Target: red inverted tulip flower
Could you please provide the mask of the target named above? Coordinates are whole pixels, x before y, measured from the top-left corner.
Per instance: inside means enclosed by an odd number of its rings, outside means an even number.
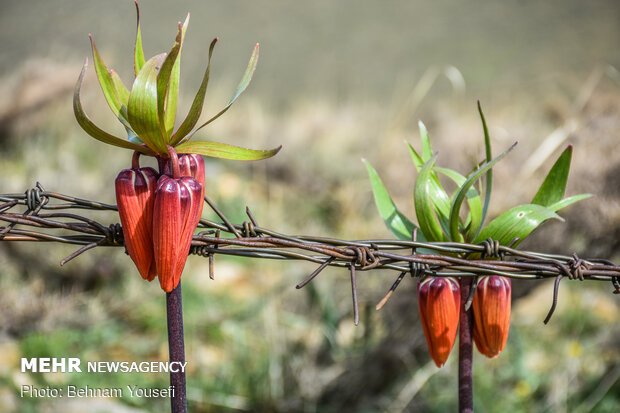
[[[139,152],[135,152],[132,161],[132,168],[123,170],[118,175],[115,181],[116,197],[120,218],[123,230],[125,245],[128,253],[143,278],[152,281],[156,275],[153,250],[152,231],[154,196],[159,175],[152,167],[139,168]]]
[[[458,283],[455,279],[447,277],[429,277],[418,284],[418,303],[422,324],[429,351],[435,363],[439,367],[443,366],[447,360],[455,341],[459,321],[460,307],[460,288]]]
[[[187,257],[191,244],[193,234],[200,216],[202,187],[196,179],[188,176],[181,177],[177,156],[175,150],[169,147],[173,176],[162,175],[158,181],[155,196],[153,219],[153,242],[156,268],[161,287],[165,292],[170,292],[178,285]]]
[[[511,282],[509,278],[498,276],[485,276],[480,279],[475,292],[473,300],[474,330],[473,338],[479,352],[490,358],[494,358],[498,356],[500,352],[504,350],[508,336],[510,324],[511,300]]]

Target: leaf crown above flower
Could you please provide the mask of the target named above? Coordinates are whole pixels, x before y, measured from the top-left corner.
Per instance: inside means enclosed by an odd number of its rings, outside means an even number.
[[[456,171],[436,166],[437,154],[433,155],[429,135],[423,123],[419,121],[419,127],[422,144],[421,154],[416,151],[411,144],[406,143],[418,174],[414,188],[414,204],[418,226],[414,223],[398,209],[374,168],[364,160],[368,171],[375,200],[378,210],[388,228],[399,240],[411,240],[413,232],[417,230],[417,240],[424,242],[440,242],[445,241],[479,243],[489,238],[499,241],[500,245],[517,245],[548,219],[556,219],[563,220],[556,212],[574,203],[590,197],[590,194],[582,194],[564,198],[565,191],[572,155],[572,145],[566,148],[552,167],[531,202],[508,210],[484,226],[492,190],[492,168],[516,146],[516,142],[497,157],[493,158],[487,124],[479,103],[478,109],[482,122],[485,144],[486,159],[478,164],[466,177]],[[440,173],[458,185],[455,193],[449,196],[439,180]],[[481,200],[482,188],[482,179],[486,175],[484,204]],[[467,214],[462,218],[461,209],[466,201],[468,209]]]
[[[106,100],[112,111],[127,131],[127,139],[117,137],[106,132],[93,123],[83,110],[80,95],[81,88],[88,63],[87,58],[78,79],[74,91],[73,105],[76,118],[80,126],[93,138],[108,144],[140,152],[148,155],[168,157],[167,146],[173,146],[178,153],[194,153],[212,157],[236,160],[256,160],[268,158],[275,155],[282,147],[266,150],[253,150],[217,142],[201,141],[188,142],[198,131],[215,120],[227,111],[248,86],[253,76],[259,56],[259,43],[255,46],[244,74],[232,98],[225,107],[205,122],[197,126],[202,110],[210,74],[211,59],[217,38],[211,42],[208,53],[208,63],[200,86],[187,115],[178,128],[174,130],[177,108],[179,89],[181,52],[189,20],[189,13],[183,24],[179,23],[174,45],[169,53],[161,53],[145,61],[140,26],[140,14],[138,4],[135,0],[137,15],[137,30],[134,53],[134,65],[135,79],[129,91],[116,72],[107,68],[96,47],[92,34],[90,37],[96,74]]]

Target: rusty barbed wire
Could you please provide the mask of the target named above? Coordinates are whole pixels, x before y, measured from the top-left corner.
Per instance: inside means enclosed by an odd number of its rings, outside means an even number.
[[[222,254],[264,259],[303,260],[319,264],[318,268],[295,287],[302,288],[314,279],[328,266],[347,268],[351,275],[352,295],[356,325],[358,320],[356,272],[377,269],[398,271],[399,275],[384,298],[376,305],[377,310],[384,306],[406,274],[421,278],[428,276],[461,277],[467,276],[498,275],[516,279],[536,279],[555,278],[553,304],[545,321],[546,324],[555,310],[560,282],[565,277],[571,280],[592,280],[612,282],[615,294],[620,294],[620,267],[606,259],[582,259],[575,254],[569,256],[516,250],[510,247],[519,239],[514,240],[509,246],[502,246],[495,240],[490,239],[478,244],[446,242],[417,242],[415,231],[411,241],[393,240],[347,240],[305,235],[291,236],[260,227],[250,209],[245,208],[249,221],[234,225],[206,196],[205,201],[223,222],[201,219],[198,233],[194,235],[190,254],[209,258],[209,276],[214,279],[213,263],[215,254]],[[35,187],[22,193],[0,195],[0,220],[7,224],[0,227],[0,242],[53,242],[80,245],[79,249],[61,261],[63,265],[85,252],[96,247],[124,247],[121,224],[104,225],[90,218],[67,212],[42,212],[81,209],[96,211],[117,211],[117,206],[44,190],[38,182]],[[25,207],[24,212],[12,212],[19,207]]]

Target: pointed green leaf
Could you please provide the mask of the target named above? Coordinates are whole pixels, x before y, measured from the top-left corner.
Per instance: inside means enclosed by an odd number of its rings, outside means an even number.
[[[532,204],[537,204],[545,206],[548,206],[560,201],[564,196],[572,155],[572,145],[569,145],[561,154],[545,178],[538,191],[532,201]]]
[[[281,146],[268,150],[253,150],[216,142],[202,141],[197,141],[193,142],[186,142],[178,145],[174,148],[179,154],[184,153],[192,153],[212,157],[231,160],[239,160],[243,161],[258,160],[269,158],[277,154],[281,148]]]
[[[125,97],[128,96],[128,92],[115,72],[108,70],[97,49],[92,35],[89,35],[97,77],[105,98],[110,108],[120,121],[127,127],[129,126],[123,106],[127,104]]]
[[[469,190],[475,182],[483,174],[489,170],[500,160],[515,147],[517,143],[516,142],[505,151],[494,159],[482,165],[480,169],[479,169],[469,176],[459,189],[452,203],[449,220],[450,232],[451,241],[457,241],[460,239],[459,226],[459,216],[462,203]]]
[[[427,161],[420,171],[417,178],[414,189],[414,202],[418,224],[426,240],[432,242],[444,241],[446,238],[438,222],[434,212],[431,194],[433,193],[432,185],[433,181],[431,172],[435,162],[436,155]]]
[[[218,118],[227,111],[240,95],[243,93],[250,83],[257,65],[259,54],[259,44],[257,43],[254,48],[247,67],[245,72],[241,80],[236,89],[235,93],[227,105],[219,112],[214,116],[193,131],[188,135],[188,140],[199,130],[205,126],[209,124]]]
[[[387,191],[375,169],[367,161],[363,160],[367,168],[376,205],[379,212],[387,227],[392,233],[396,237],[401,240],[411,241],[414,229],[418,227],[412,222],[398,209]],[[422,234],[418,234],[418,241],[425,242],[420,239]]]
[[[481,224],[482,214],[482,209],[481,198],[478,192],[473,185],[467,192],[466,196],[469,209],[468,219],[466,223],[469,227],[467,231],[466,241],[473,239],[478,232]],[[436,167],[436,171],[445,175],[451,179],[460,187],[465,183],[466,178],[456,171],[444,168]]]
[[[472,243],[478,243],[490,238],[498,241],[502,245],[508,245],[515,237],[519,238],[515,246],[521,242],[546,220],[551,219],[558,219],[564,221],[561,217],[551,210],[541,205],[529,204],[513,208],[491,221],[480,233]]]
[[[129,91],[124,84],[117,73],[113,70],[110,70],[110,75],[114,84],[120,104],[121,104],[120,112],[123,113],[123,107],[124,105],[125,114],[126,116],[126,107],[128,103],[129,99]]]
[[[189,13],[184,24],[178,23],[178,33],[173,47],[166,57],[157,76],[157,102],[158,116],[163,135],[167,143],[169,142],[176,116],[180,70],[180,53],[189,20]]]
[[[432,180],[430,184],[431,198],[434,206],[437,213],[437,217],[445,233],[448,233],[448,220],[451,202],[449,197],[441,185],[437,174],[434,169],[430,171]],[[408,149],[418,172],[419,173],[424,164],[424,160],[420,156],[415,150],[412,145],[407,142]]]
[[[587,199],[593,196],[592,194],[582,194],[569,197],[557,202],[547,206],[547,208],[551,210],[556,212],[572,204],[582,200]]]
[[[420,170],[423,166],[425,162],[409,142],[406,142],[407,145],[411,156],[417,171],[419,172]]]
[[[486,162],[490,162],[492,159],[492,151],[489,133],[485,118],[481,108],[480,101],[477,102],[478,110],[480,115],[483,128],[485,146],[485,150]],[[482,212],[481,223],[484,224],[488,210],[490,202],[492,191],[492,186],[493,176],[492,169],[489,169],[486,175],[486,184],[485,197],[484,204]]]
[[[210,44],[208,55],[208,63],[199,89],[194,99],[190,109],[185,119],[176,132],[172,136],[170,140],[172,146],[174,146],[187,136],[197,123],[201,114],[210,74],[210,69],[211,59],[215,45],[218,40],[216,37]]]
[[[134,68],[135,76],[137,77],[145,63],[145,58],[142,43],[140,24],[140,13],[139,6],[137,0],[134,0],[136,9],[137,19],[137,29],[135,45],[134,50]]]
[[[432,150],[429,136],[426,128],[422,121],[419,121],[418,124],[421,138],[422,148],[422,158],[424,162],[428,161],[432,156]]]
[[[148,60],[145,64],[135,80],[129,97],[129,101],[127,109],[128,113],[128,120],[133,131],[153,150],[161,154],[167,154],[166,145],[160,127],[157,108],[157,74],[160,67],[164,60],[165,54],[160,54]]]
[[[190,14],[188,13],[182,27],[182,33],[179,52],[176,61],[172,70],[172,74],[165,109],[166,116],[165,117],[165,123],[167,131],[167,136],[171,138],[175,123],[177,111],[179,90],[181,53],[182,53],[185,34],[189,23]]]
[[[88,63],[88,58],[86,61],[82,69],[74,90],[73,103],[74,113],[77,121],[84,131],[94,138],[105,143],[116,146],[141,152],[147,154],[154,154],[151,150],[145,147],[114,136],[98,128],[88,117],[85,113],[82,106],[80,96],[81,87]]]

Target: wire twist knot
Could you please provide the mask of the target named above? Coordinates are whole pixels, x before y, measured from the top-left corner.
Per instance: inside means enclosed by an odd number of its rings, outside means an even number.
[[[45,192],[43,188],[39,182],[37,182],[35,187],[29,189],[25,191],[25,202],[28,209],[36,214],[40,209],[48,203],[49,199],[48,197],[42,194],[42,192]]]
[[[124,245],[124,237],[122,227],[120,223],[118,223],[109,225],[106,229],[104,226],[104,234],[105,240],[108,245]]]
[[[491,238],[487,238],[487,239],[479,244],[484,247],[482,254],[482,258],[488,257],[497,258],[503,259],[503,253],[500,249],[500,242]]]

